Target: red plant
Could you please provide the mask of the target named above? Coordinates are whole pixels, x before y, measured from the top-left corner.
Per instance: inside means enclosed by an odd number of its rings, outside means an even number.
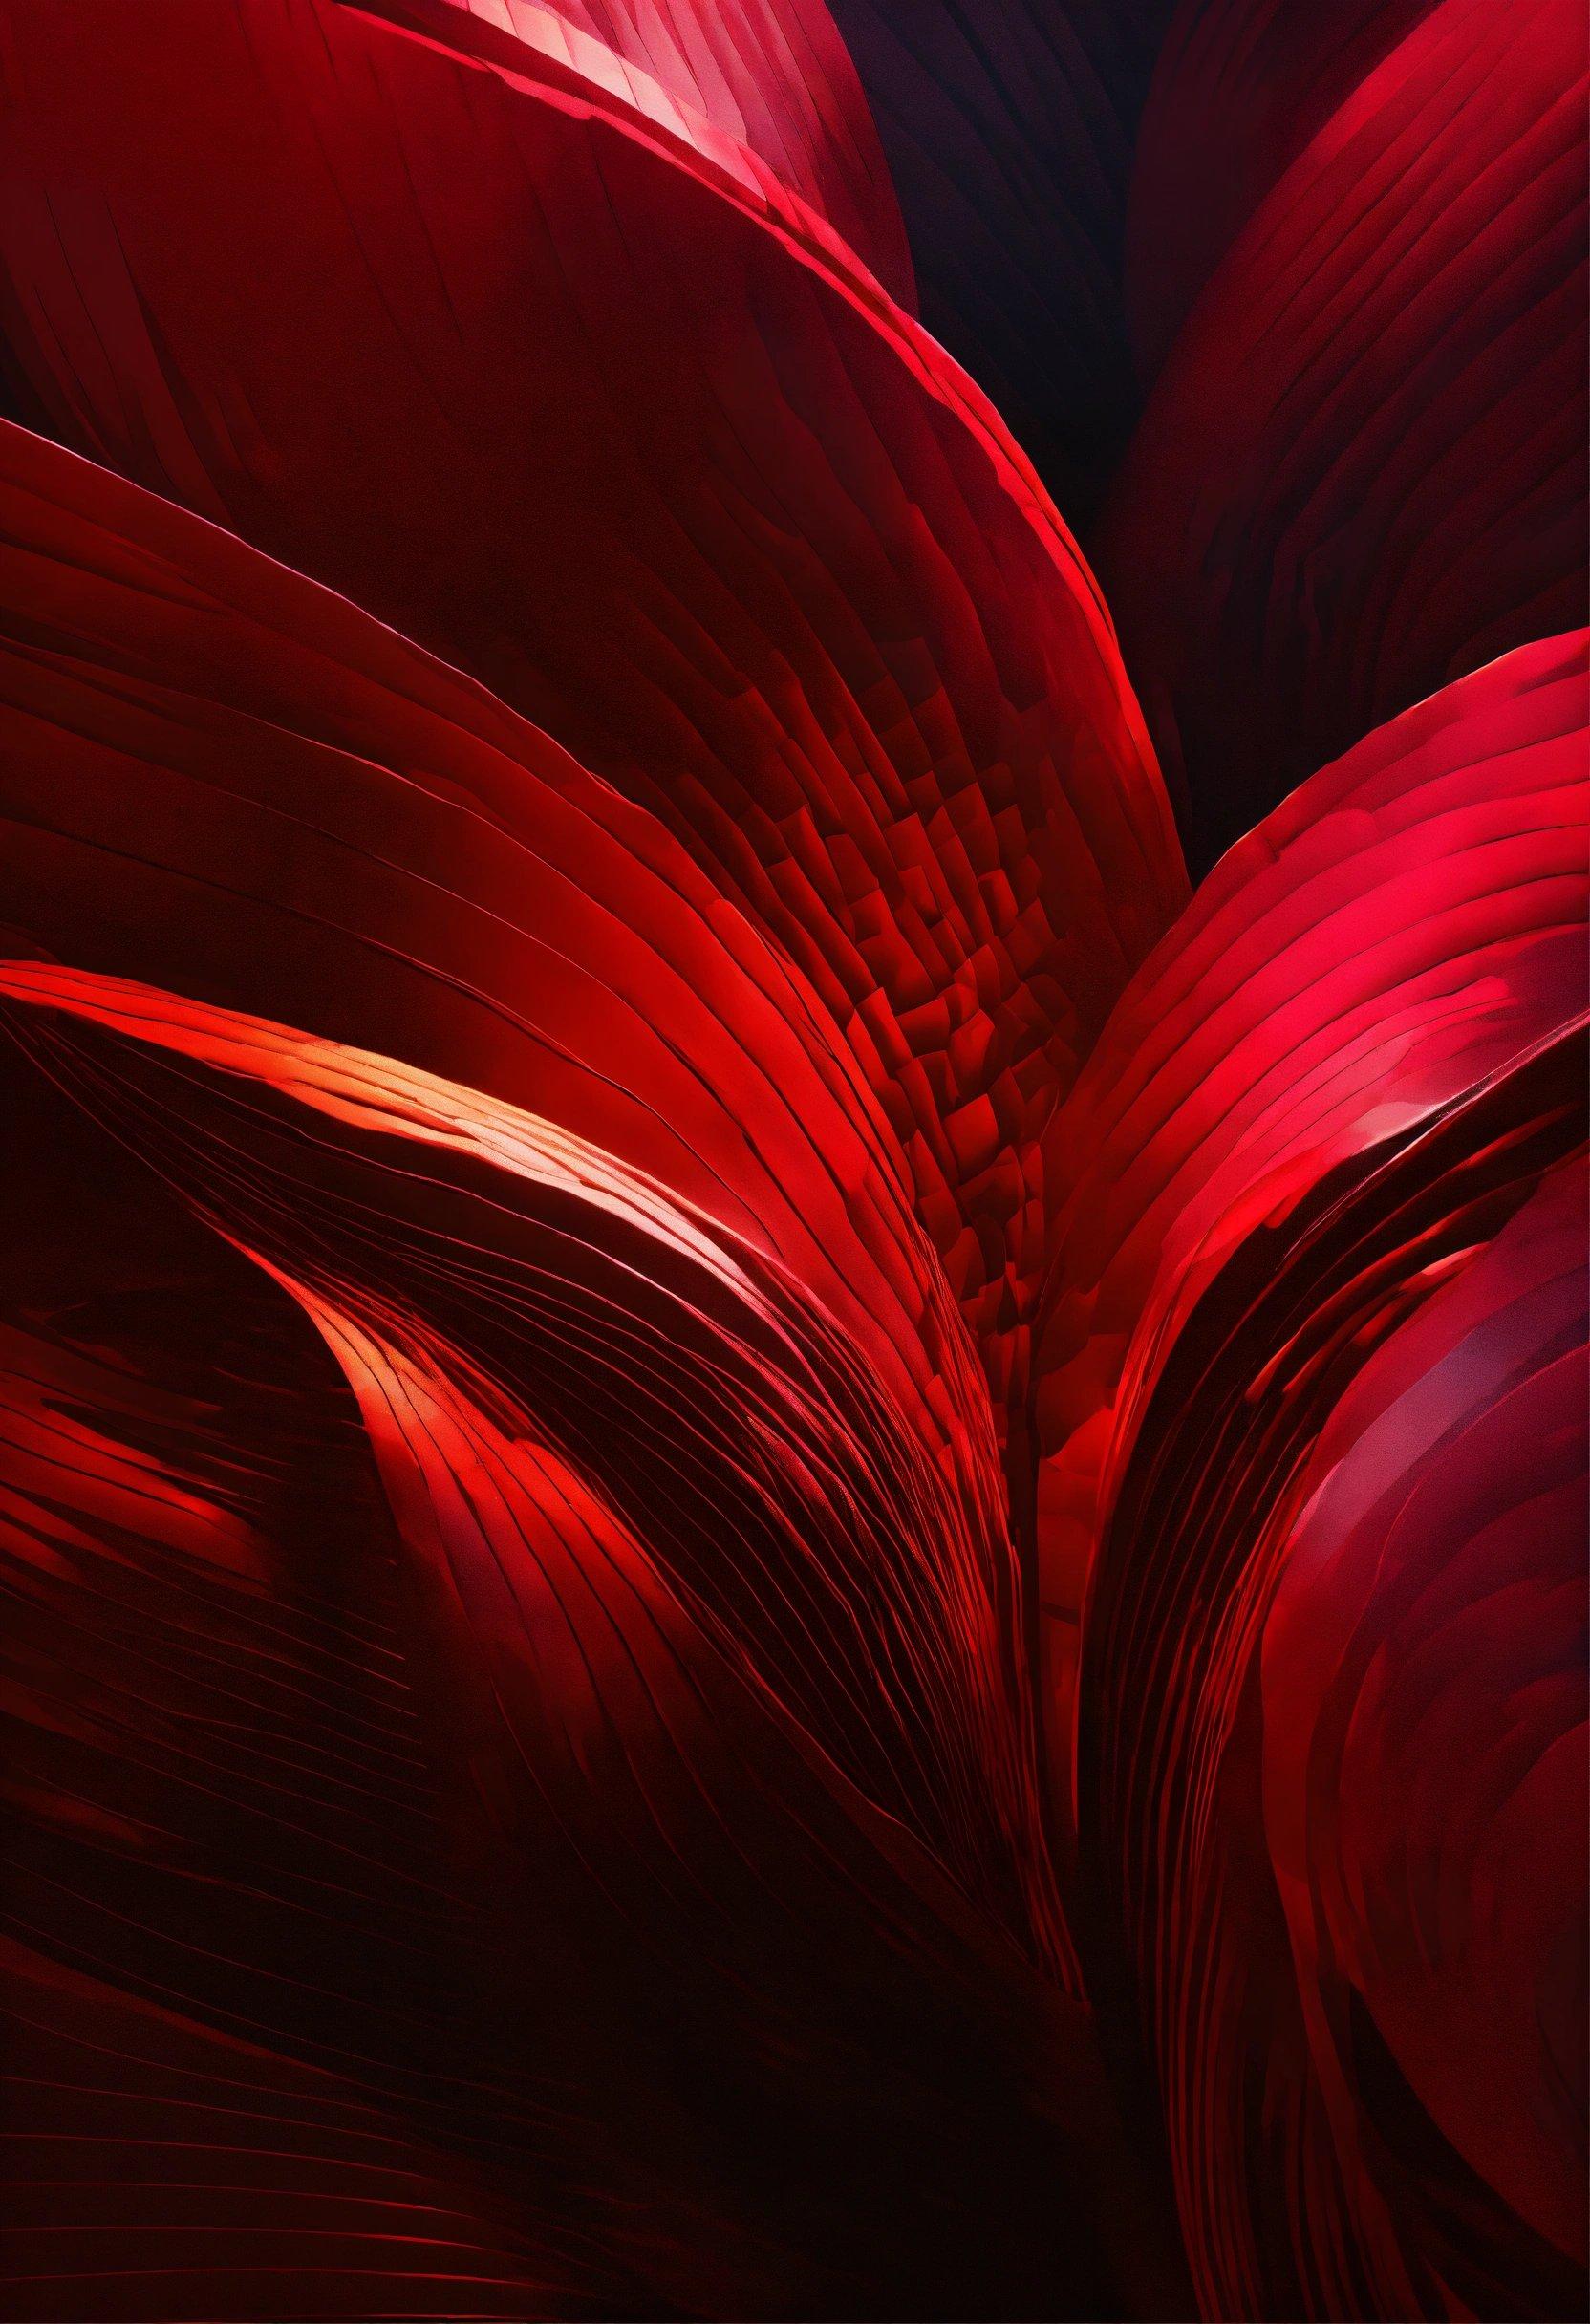
[[[2,1378],[9,2315],[39,2318],[1574,2316],[1585,2300],[1585,641],[1583,610],[1583,22],[1566,4],[936,0],[0,0],[1,1020],[10,1112]]]

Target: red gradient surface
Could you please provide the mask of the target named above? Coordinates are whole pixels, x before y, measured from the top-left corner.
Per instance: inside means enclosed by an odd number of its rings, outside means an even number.
[[[1583,1697],[1582,1441],[1565,1430],[1565,1362],[1578,1313],[1561,1280],[1569,1163],[1584,1141],[1585,658],[1583,634],[1513,654],[1381,730],[1306,785],[1223,861],[1125,995],[1066,1109],[1077,1167],[1039,1342],[1039,1546],[1048,1751],[1056,1791],[1075,1800],[1083,1894],[1114,1899],[1084,1952],[1097,1989],[1151,2031],[1191,2262],[1208,2313],[1492,2313],[1510,2297],[1564,2313],[1584,2250],[1582,2183],[1565,2124],[1585,1831],[1569,1799]],[[1380,1480],[1407,1577],[1376,1534],[1328,1553],[1328,1517],[1356,1458]],[[1534,1317],[1506,1297],[1542,1217],[1559,1294],[1536,1359]],[[1482,2013],[1509,2055],[1514,2129],[1492,2107],[1472,2029]],[[1311,1883],[1350,1907],[1358,1959],[1303,1904]],[[1446,1345],[1488,1283],[1500,1314],[1468,1355]],[[1458,1799],[1448,1762],[1458,1729],[1473,1739],[1472,1794]],[[1516,2046],[1492,1995],[1499,1979],[1539,2037]],[[1513,1477],[1478,1449],[1519,1429]],[[1518,1756],[1486,1766],[1479,1737],[1490,1721]],[[1486,1619],[1500,1606],[1518,1634],[1514,1667]],[[1370,1454],[1349,1449],[1402,1396]],[[1120,1975],[1116,1914],[1133,1960]]]
[[[67,21],[24,11],[11,62],[31,99],[9,206],[20,362],[66,439],[350,593],[477,675],[663,821],[810,979],[892,1121],[931,1230],[1004,1391],[1042,1261],[1044,1144],[1056,1103],[1127,975],[1182,898],[1185,879],[1161,785],[1096,587],[1033,473],[978,391],[805,210],[748,193],[594,81],[572,93],[542,49],[451,53],[331,0],[269,0],[241,19],[197,0],[163,0],[158,71],[139,70],[151,21],[102,11],[104,78],[86,98]],[[91,154],[98,192],[76,199]]]
[[[1186,781],[1199,859],[1236,838],[1300,778],[1389,715],[1497,654],[1581,620],[1587,405],[1580,344],[1585,297],[1584,157],[1586,28],[1580,10],[1558,0],[1500,12],[1479,0],[1439,0],[1357,78],[1329,48],[1361,11],[1324,11],[1311,36],[1297,31],[1314,11],[1277,11],[1304,51],[1307,110],[1280,101],[1280,138],[1300,129],[1327,89],[1339,99],[1268,190],[1260,136],[1207,134],[1244,184],[1210,210],[1192,199],[1166,204],[1198,222],[1213,261],[1227,231],[1235,233],[1167,355],[1097,539],[1100,565],[1171,781]],[[1147,261],[1138,270],[1150,332],[1169,327],[1192,283],[1155,293]],[[1355,35],[1371,55],[1388,30],[1382,9]]]
[[[1583,610],[1583,26],[1559,0],[943,7],[869,0],[0,0],[0,1048],[7,1234],[0,1245],[1,2311],[19,2324],[426,2318],[1558,2318],[1585,2303],[1587,670]]]

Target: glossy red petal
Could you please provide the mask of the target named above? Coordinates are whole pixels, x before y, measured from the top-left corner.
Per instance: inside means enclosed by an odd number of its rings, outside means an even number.
[[[539,1110],[665,1182],[732,1233],[780,1256],[864,1338],[884,1372],[915,1377],[924,1401],[964,1357],[936,1269],[900,1196],[907,1177],[898,1148],[815,996],[646,812],[626,802],[520,717],[348,604],[185,514],[16,428],[0,428],[0,688],[12,742],[0,795],[9,828],[0,913],[29,946],[294,1022],[326,1038],[379,1047]]]
[[[416,1683],[452,1787],[443,1826],[484,1852],[523,1989],[502,2063],[569,2093],[594,2140],[527,2129],[520,2156],[520,2231],[578,2224],[556,2172],[583,2167],[596,2200],[642,2206],[615,2251],[667,2306],[759,2313],[850,2304],[910,2313],[926,2299],[1050,2301],[1083,2314],[1118,2300],[1104,2221],[1129,2177],[1080,2028],[1042,1975],[1046,1873],[998,1644],[986,1527],[920,1431],[800,1283],[602,1152],[548,1123],[390,1061],[119,980],[20,962],[3,977],[22,1047],[305,1308],[357,1395],[398,1530]],[[854,2196],[858,2170],[910,2232],[883,2250]],[[997,2254],[975,2223],[999,2220]]]
[[[918,1205],[1001,1382],[1014,1374],[1043,1247],[1042,1196],[1054,1108],[1127,974],[1181,899],[1183,876],[1162,790],[1092,578],[1023,460],[976,389],[806,212],[760,200],[593,83],[577,89],[523,42],[509,63],[449,53],[333,0],[249,0],[240,15],[195,0],[161,0],[159,40],[120,11],[76,0],[68,11],[14,11],[9,67],[28,90],[27,128],[9,147],[11,317],[33,389],[72,440],[335,585],[482,677],[626,792],[655,807],[712,875],[796,959],[833,1016],[905,1149]],[[78,69],[91,32],[100,71]]]
[[[1375,1352],[1334,1413],[1297,1492],[1299,1508],[1261,1642],[1266,1833],[1287,1918],[1315,2069],[1348,2173],[1357,2160],[1360,2203],[1415,2216],[1441,2276],[1483,2312],[1515,2292],[1521,2249],[1542,2291],[1571,2311],[1576,2281],[1586,2249],[1584,1954],[1586,1946],[1586,1422],[1585,1171],[1581,1160],[1559,1167],[1493,1242]],[[1389,2235],[1377,2287],[1386,2309],[1429,2291],[1408,2282]]]
[[[496,1089],[686,1202],[721,1235],[782,1268],[854,1344],[978,1536],[989,1620],[1015,1619],[1016,1595],[986,1392],[932,1251],[911,1218],[899,1154],[817,1001],[659,829],[522,721],[349,607],[175,510],[12,429],[11,491],[0,502],[11,541],[11,644],[0,666],[17,748],[4,792],[14,831],[2,909],[34,947],[121,974],[157,975],[253,1008],[294,1006],[323,1042],[385,1038],[421,1069],[467,1063],[481,1095]],[[1020,1680],[1011,1646],[989,1631],[977,1652]]]
[[[544,2055],[530,2071],[505,2003],[513,1946],[492,1909],[421,1694],[398,1539],[354,1398],[289,1298],[193,1218],[6,1043],[6,1247],[0,1335],[0,1602],[4,1602],[4,1850],[5,2314],[20,2318],[360,2315],[399,2304],[412,2315],[605,2314],[651,2304],[612,2194],[584,2197],[596,2159],[578,2132],[581,2099]],[[580,2224],[607,2212],[606,2252]]]
[[[848,51],[820,0],[362,0],[369,12],[448,47],[511,66],[520,46],[615,98],[670,137],[677,137],[754,191],[771,179],[828,225],[900,302],[913,304],[913,276],[904,229],[874,126]],[[449,21],[449,11],[461,11],[475,21],[464,27]]]
[[[1097,547],[1101,569],[1168,769],[1184,769],[1196,853],[1205,860],[1254,823],[1291,784],[1389,715],[1498,653],[1578,621],[1583,613],[1586,396],[1580,351],[1584,327],[1585,23],[1572,0],[1538,0],[1504,13],[1479,0],[1442,0],[1349,92],[1265,197],[1209,282],[1162,373],[1121,475]]]
[[[1581,1135],[1586,796],[1584,639],[1524,648],[1407,714],[1305,785],[1221,864],[1129,989],[1076,1090],[1065,1126],[1079,1156],[1039,1358],[1040,1546],[1054,1778],[1076,1801],[1083,1892],[1108,1903],[1084,1942],[1086,1967],[1107,1997],[1121,1930],[1132,1964],[1117,2004],[1150,2029],[1194,2274],[1208,2311],[1232,2314],[1465,2312],[1464,2303],[1571,2301],[1574,2279],[1499,2186],[1470,2203],[1464,2172],[1429,2154],[1417,2202],[1388,2167],[1360,2168],[1369,2131],[1387,2102],[1365,2053],[1340,2085],[1351,2135],[1324,2105],[1264,1829],[1261,1798],[1273,1761],[1257,1727],[1260,1640],[1309,1468],[1374,1350],[1482,1254]],[[1427,2031],[1450,2042],[1484,1990],[1484,1963],[1466,1947]],[[1403,1886],[1375,1888],[1375,1946],[1395,1965],[1412,1941]],[[1539,1650],[1573,1668],[1561,1600],[1543,1609]],[[1449,1671],[1452,1718],[1484,1688],[1457,1663]],[[1354,1759],[1364,1799],[1381,1797],[1371,1757]],[[1518,2060],[1514,2099],[1525,2106],[1538,2068]]]
[[[816,994],[658,826],[512,711],[350,605],[183,512],[15,428],[0,434],[0,692],[11,737],[0,916],[35,958],[9,974],[23,1050],[103,1132],[43,1127],[25,1151],[84,1155],[59,1188],[42,1171],[31,1199],[75,1271],[49,1295],[75,1420],[74,1558],[24,1644],[33,1688],[61,1628],[82,1635],[74,1699],[93,1721],[136,1673],[117,1739],[64,1765],[50,1744],[18,1828],[30,1878],[71,1795],[90,1832],[73,1881],[113,1918],[84,1954],[56,1888],[31,1921],[32,1954],[82,1970],[133,2062],[106,2070],[116,2102],[171,2050],[162,2103],[204,2105],[206,2041],[242,2024],[260,2053],[238,2104],[262,2121],[299,2067],[344,2077],[346,2031],[375,2117],[463,2250],[438,2278],[341,2203],[340,2120],[278,2101],[295,2125],[275,2226],[258,2231],[251,2162],[218,2192],[205,2161],[151,2251],[147,2294],[162,2313],[212,2314],[288,2266],[325,2313],[463,2299],[516,2313],[914,2312],[928,2305],[1164,2305],[1133,2285],[1164,2267],[1077,2011],[1039,1810],[1022,1611],[988,1392],[888,1128]],[[256,1803],[248,1737],[207,1745],[203,1780],[226,1841],[186,1813],[171,1722],[222,1659],[248,1699],[278,1682],[310,1699],[278,1746],[341,1814],[380,1794],[378,1871],[335,1871]],[[140,2313],[128,2176],[91,2092],[60,2102],[85,2158],[56,2197],[61,2234],[97,2239],[108,2308]],[[379,1649],[417,1725],[416,1764],[338,1693],[323,1713],[304,1658],[358,1668],[370,1561],[393,1598]],[[108,1259],[164,1283],[155,1339],[139,1302],[72,1320]],[[184,1938],[243,1855],[249,1906],[197,1969]],[[352,1467],[312,1527],[290,1496],[319,1489],[325,1426]],[[168,1602],[197,1557],[225,1566],[174,1639]],[[128,1376],[162,1401],[160,1432],[140,1434],[114,1390]],[[128,1761],[149,1770],[137,1810],[159,1827],[127,1865]],[[232,1499],[263,1475],[290,1496],[240,1529]],[[99,1619],[105,1563],[132,1550],[140,1579]],[[392,1847],[439,1900],[389,1902]],[[288,1301],[321,1333],[350,1388],[328,1383]],[[176,2025],[154,2045],[132,2002],[153,1991]],[[202,1399],[206,1360],[238,1381],[212,1414]],[[159,1176],[224,1239],[199,1239]]]

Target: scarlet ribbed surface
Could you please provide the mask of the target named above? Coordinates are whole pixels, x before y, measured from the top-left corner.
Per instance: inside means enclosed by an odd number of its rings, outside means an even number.
[[[1537,0],[1502,11],[1480,0],[1439,0],[1359,78],[1328,40],[1352,29],[1359,11],[1279,10],[1289,30],[1320,20],[1292,70],[1307,83],[1310,115],[1331,88],[1339,99],[1267,192],[1262,146],[1235,127],[1204,162],[1249,178],[1253,206],[1229,218],[1235,231],[1165,360],[1099,533],[1099,563],[1171,779],[1186,782],[1198,860],[1238,836],[1291,785],[1388,715],[1499,653],[1581,620],[1586,463],[1584,148],[1586,21],[1570,0]],[[1155,291],[1147,260],[1138,270],[1150,331],[1172,322],[1191,283]],[[1356,33],[1372,54],[1397,11],[1384,8]]]
[[[1568,1173],[1584,1139],[1585,657],[1583,635],[1519,651],[1406,715],[1308,783],[1223,861],[1124,996],[1065,1111],[1075,1170],[1038,1351],[1038,1548],[1051,1772],[1075,1803],[1086,1894],[1108,1893],[1094,1977],[1151,2031],[1188,2249],[1207,2311],[1262,2315],[1567,2306],[1582,2241],[1582,2119],[1574,2126],[1576,1944],[1583,1913],[1583,1824],[1570,1795],[1583,1742],[1583,1572],[1573,1498],[1584,1463],[1564,1375],[1583,1284],[1562,1280]],[[1508,2021],[1493,1979],[1527,1999],[1534,2046],[1506,2037],[1514,2129],[1503,2128],[1472,2043],[1477,2014],[1493,2045]],[[1512,1277],[1539,1263],[1558,1285],[1537,1353],[1535,1311],[1505,1303]],[[1510,1482],[1494,1453],[1534,1396],[1542,1414]],[[1458,1343],[1446,1340],[1488,1289],[1504,1317]],[[1375,1504],[1349,1548],[1325,1545],[1360,1492]],[[1462,1798],[1449,1759],[1459,1729],[1474,1742]],[[1349,1897],[1351,1936],[1323,1919]],[[1499,1601],[1511,1649],[1486,1622]]]
[[[1566,7],[1148,0],[1125,10],[865,0],[0,0],[0,1065],[10,1121],[0,1285],[5,2314],[49,2319],[1572,2317],[1585,2301],[1585,940],[1590,779],[1583,596],[1583,26]]]

